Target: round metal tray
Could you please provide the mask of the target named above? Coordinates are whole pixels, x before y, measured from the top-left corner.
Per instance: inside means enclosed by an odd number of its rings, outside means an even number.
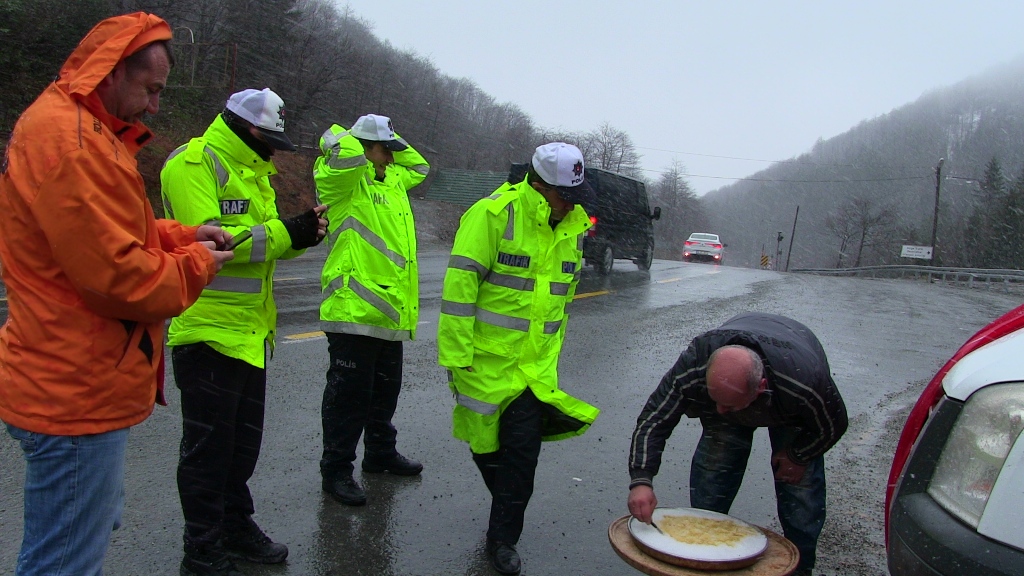
[[[795,545],[783,537],[769,530],[759,527],[768,538],[768,546],[760,557],[753,564],[743,567],[723,567],[721,563],[705,563],[701,566],[683,566],[670,563],[655,557],[640,548],[628,529],[629,516],[627,515],[612,522],[608,529],[609,540],[614,550],[626,563],[640,571],[651,576],[707,576],[709,570],[713,570],[719,576],[788,576],[795,570],[799,560],[799,553]]]

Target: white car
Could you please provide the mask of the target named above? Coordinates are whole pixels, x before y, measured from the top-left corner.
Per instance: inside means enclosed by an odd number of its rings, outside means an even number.
[[[1024,424],[1024,305],[993,322],[969,340],[935,376],[912,410],[898,444],[888,483],[885,514],[888,565],[891,576],[946,575],[978,576],[1024,574],[1024,525],[1020,508],[1024,502],[1024,441],[1020,441]]]
[[[703,260],[720,264],[723,259],[723,249],[726,245],[721,242],[718,234],[706,233],[692,233],[685,242],[683,254],[683,261],[690,262],[696,260]]]

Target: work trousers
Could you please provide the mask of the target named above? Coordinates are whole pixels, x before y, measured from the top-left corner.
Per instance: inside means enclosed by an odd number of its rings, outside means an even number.
[[[357,444],[363,435],[364,461],[387,462],[397,454],[396,446],[397,432],[391,421],[396,409],[402,381],[403,345],[401,341],[389,341],[367,336],[339,333],[327,333],[330,360],[322,404],[323,452],[320,464],[322,477],[327,480],[353,475]]]
[[[703,431],[692,460],[690,476],[690,506],[727,514],[742,482],[752,443],[754,428],[733,424],[716,417],[701,418]],[[796,545],[800,552],[799,570],[812,569],[816,559],[816,545],[826,517],[826,495],[823,455],[808,463],[803,478],[796,484],[775,482],[778,516],[786,537]],[[797,431],[793,428],[769,427],[769,434],[773,452],[784,450],[791,442]]]
[[[500,416],[498,437],[499,449],[492,453],[473,454],[473,458],[492,497],[487,538],[515,545],[520,538],[523,528],[525,512],[534,489],[534,478],[541,446],[541,431],[543,404],[528,387],[519,397],[512,401]]]
[[[266,385],[266,370],[224,355],[204,343],[196,343],[172,348],[172,361],[176,384],[181,391],[182,436],[177,474],[177,482],[185,523],[184,539],[186,550],[201,550],[213,546],[221,536],[225,524],[241,523],[243,518],[254,513],[253,500],[247,483],[253,473],[260,453],[263,429]]]

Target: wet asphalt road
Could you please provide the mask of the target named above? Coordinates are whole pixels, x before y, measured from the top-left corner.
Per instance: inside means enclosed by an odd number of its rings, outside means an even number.
[[[628,480],[625,464],[630,434],[644,400],[692,337],[742,311],[756,310],[792,316],[810,326],[822,340],[851,417],[850,431],[828,456],[829,516],[819,549],[819,571],[826,574],[885,574],[881,516],[884,483],[895,440],[908,408],[933,372],[977,329],[1020,302],[1021,296],[916,282],[829,278],[657,260],[650,273],[640,272],[629,261],[618,260],[610,277],[600,279],[587,268],[574,301],[560,368],[562,388],[604,410],[593,427],[582,437],[544,445],[520,547],[526,575],[637,575],[609,548],[607,525],[624,514]],[[421,323],[417,340],[405,346],[404,390],[395,419],[401,452],[424,462],[424,475],[413,479],[363,475],[370,503],[362,508],[343,507],[321,494],[318,467],[320,448],[319,408],[327,361],[326,339],[316,332],[322,248],[277,268],[277,296],[281,313],[277,351],[269,366],[268,401],[263,453],[251,485],[256,502],[256,520],[274,539],[290,545],[288,563],[276,566],[241,565],[247,575],[492,575],[482,551],[490,500],[465,444],[450,437],[451,398],[442,369],[436,366],[435,332],[447,253],[442,250],[421,253]],[[115,535],[106,562],[106,574],[159,576],[178,574],[182,522],[174,479],[180,424],[177,393],[171,383],[166,406],[132,431],[128,455],[127,502],[123,526]],[[18,447],[8,435],[0,433],[0,574],[12,573],[21,534],[23,464]],[[745,481],[731,513],[741,518],[779,531],[770,479],[767,433],[758,433]],[[700,432],[699,422],[684,419],[671,439],[655,488],[662,506],[686,506],[689,458]],[[0,300],[0,319],[6,316],[6,303]]]

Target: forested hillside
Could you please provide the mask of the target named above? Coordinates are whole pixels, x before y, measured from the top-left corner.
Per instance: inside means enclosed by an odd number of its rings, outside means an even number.
[[[537,145],[554,140],[572,142],[583,150],[588,165],[639,177],[641,160],[628,134],[614,126],[614,118],[589,130],[557,132],[539,126],[514,103],[499,102],[476,86],[472,79],[450,77],[427,58],[395,48],[389,40],[375,36],[372,25],[350,11],[344,3],[325,0],[1,0],[0,5],[0,144],[22,111],[52,79],[77,42],[96,22],[110,15],[143,9],[167,19],[174,29],[176,64],[161,99],[161,113],[147,121],[159,138],[140,155],[141,169],[148,182],[151,200],[158,206],[158,171],[164,157],[179,144],[201,134],[232,92],[249,87],[270,87],[281,95],[287,104],[287,132],[307,155],[316,155],[319,135],[333,123],[349,126],[360,115],[373,112],[390,116],[397,130],[427,157],[434,173],[443,168],[506,171],[511,163],[527,161]],[[280,173],[275,182],[285,214],[311,201],[312,187],[309,158],[280,154],[275,157]],[[698,212],[693,194],[678,196],[670,185],[664,205],[671,205],[666,222],[685,220]],[[521,74],[515,63],[494,62],[512,74]],[[429,181],[414,192],[423,194]]]
[[[1021,59],[949,87],[931,91],[914,102],[867,121],[838,136],[817,142],[806,155],[774,165],[742,181],[702,197],[713,230],[727,241],[730,263],[757,266],[763,245],[770,257],[781,250],[781,269],[785,267],[794,218],[799,205],[799,214],[789,267],[836,267],[905,262],[925,265],[928,261],[899,259],[901,244],[930,245],[936,193],[936,171],[942,159],[938,182],[940,195],[936,265],[1021,268],[1024,264],[1024,211],[1024,63]],[[777,242],[779,232],[785,237],[780,246]]]
[[[165,156],[179,144],[201,133],[234,90],[271,87],[286,99],[288,132],[306,155],[277,155],[280,172],[275,181],[285,215],[306,207],[312,201],[311,156],[317,154],[317,138],[332,122],[348,126],[361,114],[373,112],[391,116],[398,131],[424,153],[436,173],[445,168],[506,171],[510,163],[526,161],[537,144],[557,139],[581,147],[589,165],[647,179],[653,205],[662,207],[662,219],[655,224],[658,257],[678,258],[686,235],[695,231],[716,232],[728,243],[726,263],[758,266],[763,249],[785,267],[796,209],[800,208],[789,267],[848,266],[898,262],[901,244],[930,245],[936,192],[936,169],[942,159],[936,264],[988,267],[1023,267],[1024,259],[1024,59],[925,95],[915,102],[859,124],[842,135],[815,143],[807,152],[698,199],[687,181],[683,164],[644,167],[629,134],[615,126],[615,117],[595,127],[564,132],[542,127],[514,103],[497,101],[468,78],[452,78],[416,52],[398,50],[342,2],[317,0],[0,0],[0,146],[22,110],[38,95],[85,32],[104,16],[138,10],[151,11],[167,19],[175,30],[176,65],[161,100],[161,113],[147,121],[159,137],[140,154],[140,166],[159,213],[158,172]],[[493,63],[519,75],[515,62]],[[413,193],[423,194],[431,179]]]

